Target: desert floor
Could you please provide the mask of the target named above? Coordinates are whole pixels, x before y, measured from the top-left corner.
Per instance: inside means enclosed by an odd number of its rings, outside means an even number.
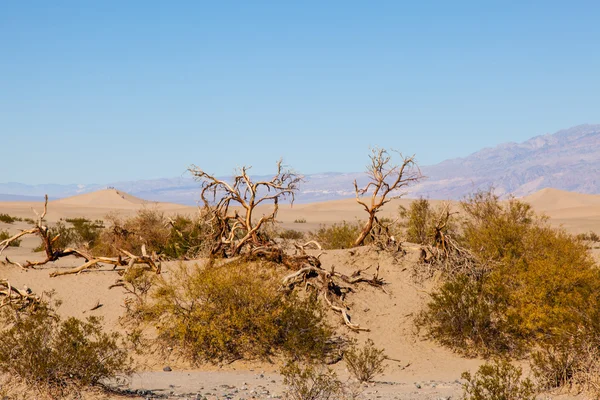
[[[378,376],[377,382],[362,387],[362,399],[424,399],[461,398],[460,374],[465,370],[474,371],[484,361],[464,358],[419,335],[412,320],[427,300],[432,283],[420,284],[413,278],[413,268],[418,258],[419,247],[406,243],[407,255],[400,257],[366,247],[354,251],[340,250],[326,251],[321,258],[324,267],[350,273],[359,268],[380,269],[379,275],[387,282],[386,293],[373,287],[362,287],[351,297],[353,321],[371,330],[367,332],[355,333],[341,326],[339,331],[362,340],[370,338],[395,361],[388,361],[385,374]],[[130,391],[134,398],[170,397],[175,398],[229,398],[233,399],[276,398],[284,391],[277,364],[235,362],[229,365],[193,368],[175,359],[152,357],[142,360],[144,367],[132,376],[113,385]],[[59,310],[62,315],[83,318],[90,315],[103,316],[106,330],[122,331],[119,321],[126,296],[121,288],[108,288],[119,277],[110,266],[78,274],[49,278],[49,271],[79,265],[78,259],[67,259],[38,269],[24,271],[12,265],[0,265],[2,276],[18,287],[27,286],[37,293],[54,290],[54,297],[63,301]],[[49,202],[47,219],[50,223],[68,217],[102,218],[109,213],[131,215],[143,207],[155,208],[168,213],[194,214],[197,208],[171,204],[148,203],[112,189]],[[526,198],[536,210],[549,216],[551,223],[574,233],[593,231],[600,232],[600,196],[565,192],[552,189],[545,189]],[[353,199],[310,204],[281,205],[278,217],[282,227],[305,231],[315,230],[322,224],[360,219],[365,213]],[[43,256],[31,251],[40,243],[36,237],[26,237],[19,248],[9,248],[2,254],[15,261],[35,260]],[[21,217],[35,218],[32,208],[41,211],[44,203],[0,202],[0,212]],[[395,217],[399,205],[409,205],[410,199],[400,199],[387,204],[382,212],[384,216]],[[0,229],[15,233],[30,226],[24,222],[9,224],[0,222]],[[344,380],[349,377],[341,361],[333,367]],[[542,398],[571,398],[554,394]],[[166,262],[164,273],[168,274],[170,265]],[[100,308],[90,311],[98,303],[103,304]],[[307,223],[294,223],[299,219],[305,219]],[[171,372],[162,371],[169,365]]]

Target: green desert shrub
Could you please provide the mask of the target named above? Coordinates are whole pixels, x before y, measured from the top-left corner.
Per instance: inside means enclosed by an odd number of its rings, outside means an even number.
[[[203,245],[205,244],[207,236],[202,224],[199,218],[193,219],[183,215],[177,215],[169,220],[170,226],[170,232],[166,243],[164,247],[163,254],[170,258],[176,259],[183,258],[195,258],[205,250]]]
[[[181,264],[171,272],[169,278],[159,277],[147,302],[140,302],[135,311],[141,320],[158,327],[157,343],[164,348],[171,348],[192,363],[229,361],[241,358],[265,360],[276,354],[284,354],[295,359],[318,359],[324,356],[326,340],[330,337],[331,331],[325,321],[324,311],[314,297],[301,298],[293,293],[285,293],[280,290],[281,276],[272,264],[246,262],[239,260],[219,265],[193,266]]]
[[[433,210],[428,199],[420,198],[419,199],[412,201],[408,209],[401,206],[399,212],[400,216],[405,219],[406,233],[406,237],[407,241],[418,244],[428,244],[431,240],[431,232],[433,220]]]
[[[344,392],[344,386],[332,369],[321,366],[310,364],[303,366],[294,361],[289,361],[280,369],[280,373],[283,377],[283,382],[286,387],[284,398],[288,400],[320,400],[339,399],[343,398]]]
[[[82,249],[90,249],[97,245],[101,232],[104,227],[102,221],[93,221],[83,218],[70,218],[72,219],[60,220],[54,225],[48,227],[48,235],[52,240],[52,245],[54,250],[63,250],[72,247]],[[39,243],[41,244],[33,250],[37,252],[44,251],[45,248],[43,243]]]
[[[368,339],[362,348],[357,347],[356,342],[344,352],[344,359],[351,374],[360,382],[371,382],[375,376],[384,372],[385,371],[384,364],[386,357],[383,349],[376,348],[372,339]]]
[[[119,249],[122,249],[134,254],[142,254],[142,247],[144,246],[148,254],[155,252],[160,255],[164,250],[170,237],[171,229],[169,222],[162,211],[151,209],[143,209],[138,211],[136,215],[125,219],[117,214],[110,214],[105,218],[108,226],[101,232],[98,242],[92,250],[94,254],[108,256],[116,256],[120,254]]]
[[[322,225],[315,233],[311,234],[315,240],[320,243],[324,249],[344,249],[353,247],[355,241],[363,228],[359,222],[351,223],[344,221],[341,223],[335,223],[329,226]]]
[[[3,241],[13,236],[6,230],[0,230],[0,241]],[[15,240],[14,240],[8,245],[14,247],[19,247],[21,243],[21,240],[19,239]]]
[[[581,233],[576,236],[578,240],[593,242],[600,242],[600,236],[591,230],[590,232],[585,233]]]
[[[433,292],[430,302],[425,310],[417,317],[416,322],[419,327],[426,327],[429,334],[443,344],[469,355],[500,353],[515,349],[518,345],[510,335],[504,335],[505,320],[498,317],[503,315],[505,304],[498,301],[494,293],[489,293],[484,288],[485,282],[462,274],[448,278],[439,289]]]
[[[545,218],[536,217],[529,205],[514,199],[503,202],[490,193],[478,193],[463,203],[465,218],[461,225],[461,243],[478,262],[471,272],[448,278],[434,293],[429,304],[418,320],[423,322],[432,336],[460,351],[484,354],[509,352],[515,354],[544,342],[558,331],[576,332],[587,323],[585,318],[599,306],[595,294],[600,292],[600,272],[582,242],[561,230],[551,228]]]
[[[483,364],[473,376],[468,372],[464,372],[461,377],[467,381],[463,384],[463,400],[535,400],[536,396],[536,391],[533,382],[528,378],[522,379],[522,369],[514,366],[506,360],[496,360],[495,362]]]
[[[99,318],[91,317],[84,321],[72,317],[63,321],[47,304],[43,303],[34,308],[19,313],[4,307],[1,317],[1,321],[4,328],[0,333],[0,371],[24,382],[30,387],[35,387],[47,391],[55,396],[61,397],[75,388],[97,385],[106,379],[113,378],[119,374],[127,374],[131,372],[130,361],[125,350],[120,347],[118,333],[107,334],[103,332]]]
[[[304,239],[305,235],[304,233],[296,230],[290,229],[286,229],[278,233],[278,236],[283,239],[293,240],[297,240]]]
[[[17,217],[15,217],[5,213],[0,213],[0,222],[11,224],[17,221],[21,221],[24,219]]]
[[[300,217],[302,218],[298,218],[294,220],[294,223],[305,223],[307,222],[306,218]]]
[[[597,308],[583,315],[584,321],[582,325],[577,327],[577,331],[567,330],[557,330],[551,335],[533,352],[531,364],[533,372],[540,387],[547,390],[562,387],[568,387],[587,392],[596,398],[600,398],[600,309]],[[572,312],[579,313],[578,309]]]

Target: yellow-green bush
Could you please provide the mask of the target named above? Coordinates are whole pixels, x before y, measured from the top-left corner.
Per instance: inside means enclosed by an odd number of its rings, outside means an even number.
[[[115,333],[109,334],[102,332],[100,320],[92,316],[84,321],[72,317],[63,321],[47,304],[43,303],[33,308],[18,312],[8,308],[2,309],[1,318],[3,329],[0,333],[0,372],[25,382],[29,387],[36,387],[59,398],[76,388],[100,384],[103,380],[114,377],[118,374],[127,374],[131,372],[130,361],[125,350],[119,346],[119,335]]]
[[[7,230],[0,230],[0,241],[2,241],[10,238],[11,237],[12,237]],[[21,240],[19,239],[15,240],[13,240],[9,245],[9,246],[14,247],[19,247],[21,243]]]
[[[577,332],[584,324],[584,317],[600,305],[594,294],[600,292],[600,273],[582,242],[561,230],[551,228],[545,218],[536,217],[529,205],[513,199],[503,203],[490,193],[479,193],[462,203],[466,218],[462,224],[461,245],[467,248],[479,263],[472,274],[464,274],[448,278],[433,295],[430,303],[419,320],[427,326],[430,334],[442,342],[462,351],[480,353],[519,352],[541,343],[559,332]]]
[[[342,382],[338,379],[337,375],[332,369],[309,364],[302,366],[293,361],[289,361],[281,368],[280,372],[284,379],[283,381],[287,388],[284,399],[289,400],[320,400],[339,399],[343,398],[344,392],[344,388]]]
[[[16,221],[23,221],[23,219],[18,217],[15,217],[5,213],[0,213],[0,222],[2,222],[10,224],[14,223]]]
[[[344,352],[344,359],[351,374],[360,382],[370,382],[376,375],[385,372],[384,363],[386,359],[383,349],[375,347],[374,342],[370,339],[368,339],[362,348],[357,347],[355,342]]]
[[[463,384],[464,393],[463,400],[535,400],[536,396],[536,391],[533,382],[528,378],[522,379],[522,369],[511,365],[507,360],[503,359],[482,365],[473,376],[468,372],[463,372],[462,377],[467,382]]]
[[[251,359],[268,359],[272,355],[282,353],[297,359],[324,357],[325,343],[331,332],[325,321],[323,310],[314,297],[301,298],[292,293],[286,294],[280,290],[281,276],[272,264],[234,261],[219,265],[211,264],[201,267],[181,264],[170,273],[169,279],[159,278],[148,302],[140,303],[137,310],[142,319],[158,327],[158,343],[164,347],[170,347],[192,363],[226,361],[240,358]]]
[[[359,222],[351,223],[344,221],[341,223],[335,223],[329,226],[322,225],[315,233],[311,234],[315,240],[320,243],[324,249],[344,249],[353,247],[355,241],[363,228]]]

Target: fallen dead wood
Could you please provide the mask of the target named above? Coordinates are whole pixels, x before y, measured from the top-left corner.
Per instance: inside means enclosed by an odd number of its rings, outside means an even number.
[[[39,303],[40,298],[32,293],[29,289],[25,288],[23,289],[19,289],[11,285],[9,281],[5,279],[0,279],[0,308],[10,305],[14,306],[23,307]]]
[[[296,256],[289,256],[285,255],[283,263],[287,267],[296,270],[283,278],[282,285],[285,290],[292,290],[297,286],[302,284],[306,287],[312,287],[320,293],[326,303],[332,310],[341,314],[345,325],[351,329],[357,331],[368,331],[368,329],[362,327],[358,324],[352,322],[348,309],[344,302],[345,295],[352,290],[351,286],[345,286],[342,284],[353,285],[363,282],[375,287],[379,287],[385,292],[383,287],[384,281],[378,276],[379,270],[379,266],[375,275],[371,276],[364,276],[360,270],[355,272],[349,276],[336,272],[333,268],[330,272],[321,267],[321,263],[318,258],[310,255]]]
[[[26,261],[22,263],[11,260],[5,256],[5,263],[17,266],[24,270],[47,264],[68,256],[73,256],[84,259],[85,263],[77,267],[70,269],[52,272],[49,276],[53,277],[71,274],[77,274],[85,270],[96,266],[100,264],[106,264],[113,265],[115,268],[119,266],[128,267],[138,264],[146,265],[158,274],[161,270],[160,263],[156,262],[156,257],[147,255],[144,246],[142,246],[142,256],[136,256],[122,249],[118,250],[125,255],[114,258],[108,257],[95,257],[81,250],[71,248],[63,249],[56,249],[54,245],[60,235],[52,236],[44,220],[47,213],[48,197],[46,194],[43,213],[39,214],[35,209],[33,210],[38,217],[35,227],[21,232],[1,242],[0,243],[0,254],[14,241],[25,235],[36,235],[40,237],[45,250],[46,258],[40,261]]]

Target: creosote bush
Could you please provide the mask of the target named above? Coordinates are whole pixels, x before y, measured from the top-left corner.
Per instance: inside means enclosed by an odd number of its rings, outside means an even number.
[[[342,398],[344,392],[342,382],[338,379],[337,375],[332,369],[310,364],[302,366],[293,361],[289,361],[279,370],[284,379],[283,381],[287,388],[284,398],[288,400],[319,400],[338,399]]]
[[[296,230],[290,229],[286,229],[278,233],[277,236],[283,239],[293,240],[297,240],[304,239],[305,235],[304,233]]]
[[[11,237],[11,236],[7,230],[0,230],[0,241],[6,240],[7,239]],[[13,241],[9,244],[9,247],[19,247],[21,243],[21,241],[22,240],[18,239]]]
[[[596,294],[600,292],[600,272],[582,242],[561,230],[551,228],[546,219],[535,215],[529,205],[514,199],[502,202],[491,193],[478,193],[462,203],[464,219],[460,227],[462,232],[460,243],[477,262],[470,270],[448,277],[432,296],[431,302],[418,320],[426,326],[429,333],[443,343],[463,352],[474,354],[509,354],[518,355],[550,340],[567,340],[587,324],[587,318],[600,306]]]
[[[84,321],[71,317],[63,321],[46,302],[26,310],[16,311],[6,307],[2,309],[1,321],[4,328],[0,333],[0,371],[24,382],[30,387],[35,387],[39,390],[59,397],[78,389],[99,384],[102,380],[131,372],[130,361],[125,350],[120,347],[118,333],[107,334],[102,332],[100,319],[91,317]]]
[[[101,231],[104,227],[102,221],[97,220],[93,222],[84,218],[71,218],[73,219],[60,220],[53,226],[49,226],[49,236],[56,239],[52,242],[54,250],[63,250],[72,247],[83,249],[91,249],[97,245],[99,240]],[[42,242],[34,251],[39,252],[45,249]]]
[[[344,359],[351,374],[360,382],[370,382],[376,375],[385,372],[384,364],[386,357],[383,349],[376,348],[372,339],[368,339],[362,348],[358,348],[355,343],[344,352]]]
[[[399,209],[399,216],[404,220],[403,224],[405,228],[406,240],[412,243],[424,245],[437,245],[436,240],[440,240],[436,236],[436,225],[439,219],[444,213],[444,206],[433,207],[427,199],[421,197],[411,202],[407,209],[401,205]],[[441,230],[441,234],[456,236],[456,223],[453,219],[449,218]]]
[[[431,240],[433,217],[433,211],[428,200],[420,197],[419,199],[412,201],[408,209],[401,206],[399,212],[400,216],[405,219],[406,233],[406,238],[408,242],[419,244],[428,244]]]
[[[576,236],[579,240],[585,241],[596,242],[600,242],[600,236],[596,233],[592,231],[591,231],[587,233],[581,233]]]
[[[341,223],[335,223],[329,226],[322,225],[316,232],[312,234],[313,238],[322,245],[323,249],[344,249],[354,247],[354,242],[362,229],[360,222],[350,223],[344,221]]]
[[[11,224],[17,221],[22,221],[22,218],[12,216],[5,213],[0,213],[0,222]]]
[[[331,336],[331,330],[325,322],[323,310],[315,297],[301,298],[293,293],[284,293],[280,290],[281,276],[277,271],[275,265],[267,263],[254,263],[238,260],[218,265],[213,263],[204,266],[180,264],[169,274],[169,278],[159,277],[147,301],[140,301],[132,312],[141,320],[158,327],[158,344],[164,348],[173,348],[175,352],[193,363],[229,361],[242,358],[268,360],[272,355],[283,354],[295,359],[320,359],[324,357],[326,340]]]
[[[536,392],[533,382],[528,378],[522,379],[522,369],[514,366],[505,360],[496,360],[492,363],[487,363],[481,366],[473,376],[468,372],[463,372],[462,377],[466,382],[463,386],[464,393],[463,400],[535,400],[536,396]]]

